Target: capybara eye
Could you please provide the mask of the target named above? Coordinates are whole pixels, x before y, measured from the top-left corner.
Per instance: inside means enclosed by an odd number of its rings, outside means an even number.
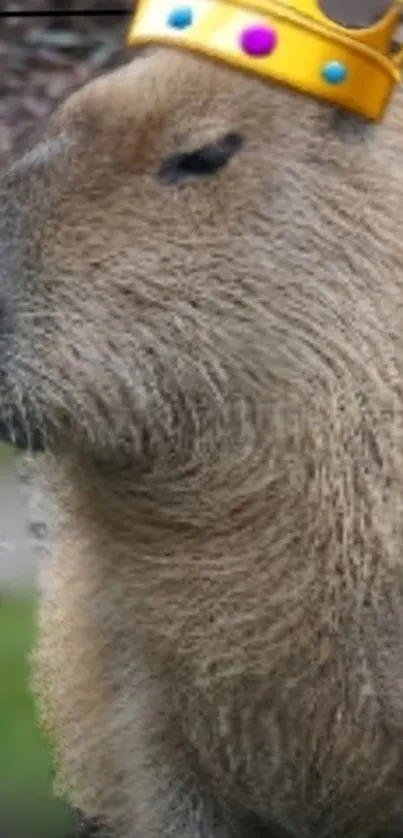
[[[186,179],[214,174],[227,165],[230,160],[240,149],[245,141],[239,133],[229,133],[215,143],[205,145],[193,151],[174,154],[164,160],[159,170],[158,176],[160,180],[166,183],[176,183]]]

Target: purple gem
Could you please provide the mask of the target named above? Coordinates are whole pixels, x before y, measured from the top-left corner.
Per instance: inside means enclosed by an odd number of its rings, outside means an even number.
[[[256,57],[261,57],[271,54],[274,50],[277,44],[277,35],[275,30],[265,25],[254,25],[247,28],[241,33],[240,39],[241,49],[247,54]]]

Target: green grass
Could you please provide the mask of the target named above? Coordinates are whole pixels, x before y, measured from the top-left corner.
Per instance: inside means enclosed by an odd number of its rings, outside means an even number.
[[[33,642],[34,630],[34,602],[29,598],[0,598],[0,788],[6,788],[10,791],[29,785],[43,791],[49,783],[50,764],[46,747],[39,734],[36,726],[33,702],[28,690],[29,676],[28,654]]]
[[[64,829],[68,821],[66,809],[59,801],[52,800],[51,786],[52,782],[51,758],[48,747],[38,729],[33,701],[29,688],[30,675],[29,654],[34,641],[35,623],[35,599],[29,596],[13,597],[0,594],[0,802],[13,812],[24,811],[39,825],[54,825],[53,834],[60,833],[60,827]]]
[[[0,441],[0,460],[1,464],[2,464],[8,461],[12,461],[14,459],[19,455],[13,447],[13,446],[7,443]]]

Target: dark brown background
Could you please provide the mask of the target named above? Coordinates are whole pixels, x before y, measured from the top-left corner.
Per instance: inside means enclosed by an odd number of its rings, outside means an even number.
[[[68,92],[97,74],[126,60],[125,36],[134,4],[131,0],[0,0],[0,164],[19,145],[20,141]],[[10,12],[17,10],[50,12],[48,16],[35,18],[14,18]],[[94,14],[84,17],[75,16],[74,11],[89,9]],[[116,10],[116,16],[102,16],[104,9]],[[54,11],[63,11],[63,16],[51,16]],[[119,11],[127,11],[126,15],[118,15]]]

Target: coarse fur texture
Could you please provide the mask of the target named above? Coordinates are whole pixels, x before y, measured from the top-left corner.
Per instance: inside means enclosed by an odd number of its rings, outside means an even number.
[[[0,392],[3,420],[18,440],[42,438],[47,452],[39,460],[59,509],[58,546],[44,568],[35,669],[43,720],[56,749],[59,788],[90,818],[94,816],[112,838],[241,838],[255,834],[250,821],[303,838],[368,838],[403,834],[403,239],[399,221],[403,206],[403,96],[397,92],[382,125],[376,127],[304,96],[188,54],[158,48],[74,94],[53,116],[41,141],[2,175],[0,207],[0,273],[1,279]],[[158,176],[165,162],[236,134],[244,141],[219,172],[168,182]]]

